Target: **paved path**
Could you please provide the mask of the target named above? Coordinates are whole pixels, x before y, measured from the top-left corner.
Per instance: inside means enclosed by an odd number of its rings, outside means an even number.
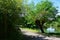
[[[33,37],[29,40],[60,40],[60,38],[49,36],[51,37],[46,36],[36,33],[30,32],[27,30],[21,29],[21,30],[24,35],[30,36]]]

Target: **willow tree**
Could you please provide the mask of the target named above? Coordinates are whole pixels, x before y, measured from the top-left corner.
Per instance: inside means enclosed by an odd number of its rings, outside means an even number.
[[[19,40],[19,39],[21,36],[21,30],[20,32],[19,34],[17,27],[16,29],[16,26],[17,24],[18,26],[20,18],[19,15],[21,12],[22,0],[18,1],[20,0],[0,0],[0,36],[2,39],[3,40]],[[20,3],[20,4],[19,5],[19,3]]]

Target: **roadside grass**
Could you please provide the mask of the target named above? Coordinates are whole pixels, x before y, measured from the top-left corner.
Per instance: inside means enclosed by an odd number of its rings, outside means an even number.
[[[40,31],[39,29],[35,29],[27,28],[21,28],[23,31],[23,29],[28,31],[31,32],[35,32],[36,33]]]

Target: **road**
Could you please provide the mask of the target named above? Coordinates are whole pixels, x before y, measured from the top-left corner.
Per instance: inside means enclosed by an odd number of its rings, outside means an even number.
[[[52,36],[51,36],[47,37],[49,36],[44,36],[44,35],[32,32],[27,31],[29,30],[21,29],[22,33],[28,37],[29,37],[27,40],[60,40],[60,38]],[[30,38],[31,39],[29,39],[29,38]]]

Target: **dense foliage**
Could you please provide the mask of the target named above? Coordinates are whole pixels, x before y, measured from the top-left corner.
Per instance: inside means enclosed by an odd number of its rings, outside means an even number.
[[[55,16],[57,14],[57,10],[56,7],[53,6],[52,2],[49,1],[47,0],[46,1],[39,2],[35,5],[33,1],[30,4],[27,4],[24,6],[26,10],[26,13],[25,13],[26,15],[25,15],[26,25],[30,25],[30,27],[28,26],[26,26],[30,28],[31,27],[32,28],[36,27],[37,28],[35,25],[35,21],[36,19],[39,19],[43,27],[44,23],[48,22],[48,21],[51,22],[51,20],[50,19],[52,19],[55,20]],[[32,26],[31,26],[32,25]]]
[[[19,33],[18,31],[18,27],[16,27],[19,23],[20,25],[20,18],[19,13],[20,15],[22,8],[21,10],[22,6],[22,0],[19,1],[20,0],[1,0],[0,1],[0,36],[1,40],[20,40],[21,39],[22,40],[21,36],[22,38],[21,34],[21,30]],[[20,2],[18,4],[18,1]],[[20,6],[19,4],[20,3]]]

